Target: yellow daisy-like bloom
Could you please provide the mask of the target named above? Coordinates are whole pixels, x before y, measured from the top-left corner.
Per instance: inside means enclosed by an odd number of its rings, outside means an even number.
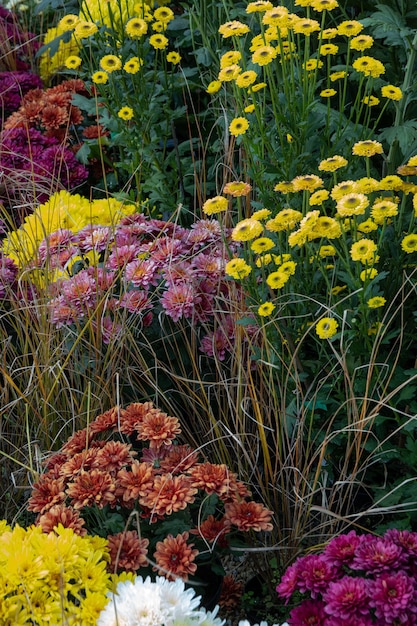
[[[230,21],[224,24],[219,27],[218,31],[222,36],[223,38],[227,38],[233,36],[241,36],[249,32],[249,27],[241,22],[236,20]]]
[[[312,19],[304,18],[306,19],[301,19],[296,22],[293,29],[295,34],[303,34],[307,36],[315,32],[320,31],[320,25],[318,21]]]
[[[154,14],[154,18],[156,21],[160,21],[164,23],[168,23],[173,20],[175,16],[174,13],[169,7],[163,6],[164,7],[159,7],[155,9]]]
[[[396,216],[398,213],[398,205],[394,202],[388,200],[385,200],[374,203],[371,210],[371,215],[376,224],[382,225],[387,218]]]
[[[354,144],[352,150],[352,154],[359,156],[369,157],[373,156],[377,154],[383,154],[383,148],[381,143],[377,141],[373,140],[363,140],[365,141],[360,141]]]
[[[313,229],[308,235],[309,240],[317,238],[327,237],[329,239],[334,239],[339,238],[342,234],[342,230],[340,225],[334,218],[327,216],[320,216],[315,223]]]
[[[226,197],[220,196],[216,196],[205,201],[202,208],[202,210],[206,215],[210,215],[220,213],[226,211],[228,207],[228,201]]]
[[[276,49],[269,45],[265,45],[258,48],[252,55],[252,62],[260,66],[264,66],[272,62],[276,57],[277,53]]]
[[[377,248],[375,242],[366,238],[364,238],[352,244],[350,251],[350,253],[352,260],[361,262],[364,264],[368,264],[373,263],[375,259],[375,255]]]
[[[206,91],[208,94],[212,94],[216,93],[220,90],[222,86],[222,82],[219,80],[214,80],[216,81],[211,81],[207,87]]]
[[[299,191],[304,190],[313,191],[323,185],[323,180],[319,176],[312,174],[307,175],[303,175],[295,177],[291,182],[295,191]]]
[[[283,261],[278,270],[280,272],[287,275],[288,276],[294,275],[296,270],[297,264],[297,263],[291,260],[286,260],[288,261]]]
[[[236,64],[234,64],[221,69],[218,75],[218,80],[222,82],[228,82],[236,79],[239,74],[242,70],[240,66]]]
[[[138,57],[133,57],[124,63],[123,67],[124,71],[128,73],[133,75],[137,73],[143,65],[143,60]]]
[[[374,40],[371,36],[362,34],[352,38],[350,44],[351,49],[358,51],[363,51],[372,47]]]
[[[408,166],[417,166],[417,155],[413,155],[415,156],[410,157],[407,163]]]
[[[308,240],[308,233],[302,230],[298,230],[291,233],[288,238],[288,243],[291,248],[295,247],[296,246],[302,247]]]
[[[319,164],[318,169],[321,171],[333,172],[341,168],[347,166],[348,162],[345,158],[339,155],[335,155],[323,160]]]
[[[402,99],[403,95],[402,90],[398,87],[396,87],[392,85],[386,85],[381,88],[381,92],[382,96],[386,98],[394,101],[398,101]]]
[[[273,8],[273,7],[272,3],[268,0],[255,0],[254,2],[250,2],[247,6],[246,9],[246,13],[263,12],[264,12]]]
[[[165,35],[159,34],[154,34],[149,38],[149,42],[151,46],[155,49],[161,49],[159,50],[165,49],[168,45],[169,41],[167,37]]]
[[[132,119],[134,116],[134,112],[132,108],[127,106],[125,106],[120,109],[117,114],[119,118],[120,118],[127,121],[128,120]]]
[[[254,240],[250,246],[253,251],[258,254],[263,254],[263,253],[268,251],[274,247],[275,245],[274,241],[268,237],[258,237],[260,238]]]
[[[375,191],[379,190],[379,181],[371,177],[364,177],[357,180],[356,183],[356,190],[360,193],[369,194]]]
[[[347,76],[347,72],[345,71],[337,71],[339,72],[334,72],[329,75],[330,80],[333,82],[340,80],[346,77]]]
[[[409,234],[402,239],[401,246],[402,250],[409,254],[417,251],[417,234]]]
[[[257,76],[258,77],[256,72],[252,70],[248,70],[239,74],[235,80],[237,86],[241,88],[246,88],[253,84],[257,80]]]
[[[280,181],[282,182],[276,184],[274,187],[274,191],[278,191],[286,194],[295,192],[295,191],[294,187],[291,181]]]
[[[353,20],[347,20],[342,22],[337,26],[337,30],[339,35],[344,35],[348,37],[353,37],[359,34],[363,29],[363,25],[359,21]]]
[[[357,186],[356,181],[349,180],[347,181],[343,181],[339,183],[333,187],[330,195],[336,201],[348,194],[353,193],[357,191]]]
[[[120,58],[115,55],[106,55],[100,59],[100,68],[108,73],[122,69],[122,62]]]
[[[363,56],[353,61],[352,66],[357,72],[362,73],[366,76],[370,76],[374,78],[378,78],[380,76],[385,73],[385,68],[383,64],[378,60],[368,56]]]
[[[148,31],[148,25],[144,18],[134,17],[127,22],[125,27],[125,31],[128,36],[133,39],[138,39],[144,36]]]
[[[367,301],[367,304],[369,308],[378,308],[382,307],[386,304],[386,300],[384,297],[380,296],[374,296]]]
[[[362,222],[358,225],[357,226],[357,230],[362,233],[369,233],[374,231],[378,229],[378,226],[372,219],[368,218],[368,219]]]
[[[294,209],[289,208],[285,208],[278,213],[275,217],[267,221],[266,226],[265,224],[266,229],[272,232],[278,232],[286,230],[291,230],[295,227],[298,222],[300,222],[303,216],[301,212]]]
[[[94,35],[98,31],[98,27],[94,22],[88,21],[84,21],[80,20],[77,24],[74,30],[74,34],[77,39],[85,39]]]
[[[79,21],[79,16],[78,16],[74,14],[67,14],[60,20],[58,24],[58,28],[63,32],[70,31],[68,30],[72,30],[75,28]]]
[[[234,51],[229,51],[223,54],[220,59],[220,68],[222,69],[231,65],[236,65],[240,60],[242,55],[239,51],[233,50]]]
[[[285,17],[289,12],[287,8],[282,6],[278,6],[272,8],[265,12],[262,18],[262,23],[269,26],[280,26],[282,22],[283,17]]]
[[[234,228],[232,232],[231,237],[234,241],[247,241],[252,240],[260,236],[263,231],[263,226],[259,221],[252,218],[246,218],[248,219],[241,220]]]
[[[319,12],[326,11],[324,10],[330,11],[338,7],[339,5],[337,1],[338,0],[312,0],[311,7],[318,12]]]
[[[320,210],[313,210],[306,213],[306,214],[302,219],[300,223],[300,229],[306,233],[310,232],[314,227],[316,223],[320,216]]]
[[[268,253],[258,257],[255,261],[256,266],[259,268],[263,267],[272,263],[273,259],[273,255]]]
[[[224,186],[223,193],[231,195],[234,197],[246,196],[251,192],[252,188],[250,184],[243,181],[233,181],[228,183]]]
[[[290,275],[284,272],[278,271],[273,272],[266,277],[266,282],[271,289],[280,289],[289,281]]]
[[[57,52],[52,56],[48,48],[41,56],[39,69],[42,80],[47,81],[58,71],[64,67],[66,58],[72,55],[78,55],[80,46],[73,34],[68,42],[60,41]],[[46,33],[43,40],[44,45],[50,43],[65,32],[58,28],[50,28]]]
[[[365,96],[362,100],[362,102],[366,105],[370,107],[377,106],[380,102],[379,98],[376,97],[372,95],[368,96]]]
[[[363,215],[366,209],[369,205],[369,200],[366,195],[358,193],[352,193],[345,195],[337,201],[336,209],[337,207],[337,215],[344,218],[359,215]]]
[[[267,83],[263,82],[260,83],[258,83],[251,86],[248,90],[249,93],[255,93],[267,87]]]
[[[235,258],[228,262],[225,266],[225,273],[230,276],[236,279],[242,279],[246,277],[251,273],[252,269],[243,259],[239,258]]]
[[[167,24],[161,21],[157,21],[152,23],[152,30],[156,33],[161,33],[166,31],[167,25]]]
[[[319,248],[319,255],[321,258],[325,258],[331,256],[335,256],[336,254],[336,249],[331,245],[324,245]]]
[[[367,282],[368,280],[372,280],[378,275],[378,271],[375,268],[371,267],[372,268],[367,268],[361,271],[360,276],[360,280],[363,282]]]
[[[399,176],[395,175],[389,175],[379,180],[379,190],[401,190],[403,186],[403,180]]]
[[[339,48],[337,45],[328,43],[326,44],[321,45],[319,51],[320,55],[325,56],[337,54]]]
[[[102,71],[98,71],[94,73],[93,73],[91,78],[94,84],[105,84],[107,83],[109,78],[107,72]]]
[[[167,61],[175,65],[179,64],[182,58],[180,54],[179,53],[175,51],[172,51],[168,53],[166,57]]]
[[[257,211],[256,211],[251,215],[252,219],[255,219],[260,221],[268,218],[271,214],[271,210],[264,208]]]
[[[328,317],[324,317],[316,324],[315,329],[316,333],[320,339],[328,339],[332,337],[336,334],[338,327],[338,322],[334,318]]]
[[[326,98],[332,97],[333,96],[337,94],[337,91],[334,89],[328,88],[330,89],[325,89],[320,92],[320,96]]]
[[[401,165],[396,170],[399,175],[404,176],[413,176],[417,175],[417,166]],[[408,188],[411,183],[406,183]],[[404,191],[404,184],[402,188]]]
[[[330,195],[328,190],[323,189],[322,189],[315,191],[309,198],[309,205],[312,206],[321,205],[328,199]]]
[[[338,32],[336,28],[327,28],[322,31],[321,36],[322,40],[330,40],[335,38],[338,34]]]
[[[259,315],[263,317],[267,317],[271,315],[277,306],[273,304],[274,303],[267,301],[269,302],[265,302],[258,307],[258,315]]]
[[[230,134],[236,137],[240,135],[245,134],[249,127],[249,122],[246,118],[242,117],[237,117],[232,120],[229,126],[229,130]]]
[[[66,68],[71,69],[76,69],[81,65],[82,61],[81,57],[74,55],[72,55],[66,58],[65,64]]]
[[[321,60],[315,59],[309,59],[307,62],[302,65],[303,69],[307,71],[313,71],[322,67],[323,67],[323,63]]]
[[[244,112],[249,114],[254,112],[255,108],[255,104],[250,104],[244,108]]]

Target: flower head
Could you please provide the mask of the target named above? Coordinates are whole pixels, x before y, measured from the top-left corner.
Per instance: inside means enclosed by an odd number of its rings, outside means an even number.
[[[315,327],[316,333],[320,339],[328,339],[332,337],[336,334],[338,327],[338,322],[333,318],[328,317],[324,317],[317,323]]]

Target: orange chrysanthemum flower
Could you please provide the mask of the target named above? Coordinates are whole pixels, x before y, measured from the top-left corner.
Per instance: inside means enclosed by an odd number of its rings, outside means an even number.
[[[34,484],[31,497],[29,499],[27,509],[31,511],[43,514],[55,505],[63,503],[65,499],[64,486],[64,480],[61,478],[50,477],[52,476],[45,474],[39,477],[38,481]]]
[[[98,468],[96,462],[97,448],[88,448],[69,457],[67,461],[63,463],[60,469],[60,475],[68,479],[68,478],[72,479],[83,471],[88,471],[94,468]]]
[[[116,406],[100,415],[90,424],[89,429],[91,433],[99,433],[109,429],[117,428],[123,417],[125,410],[117,406]]]
[[[81,536],[85,535],[87,531],[84,527],[85,522],[80,516],[78,512],[72,508],[68,507],[64,504],[53,505],[47,512],[37,518],[36,524],[41,527],[44,533],[50,533],[60,524],[65,528],[70,528],[77,534]]]
[[[226,184],[223,190],[223,194],[231,195],[234,197],[247,196],[252,189],[251,184],[240,181],[233,181],[235,182],[230,182]]]
[[[138,534],[135,530],[117,533],[116,535],[109,535],[107,538],[109,551],[111,560],[108,568],[110,572],[126,571],[127,572],[136,572],[139,568],[148,565],[148,560],[147,556],[148,550],[149,540],[145,538],[139,538]]]
[[[187,544],[189,536],[188,531],[174,537],[170,533],[163,541],[157,542],[154,557],[157,566],[153,568],[159,575],[163,575],[167,578],[172,580],[179,577],[186,581],[189,575],[195,573],[197,566],[194,562],[199,550],[193,548],[194,544]]]
[[[199,455],[197,451],[192,448],[188,445],[174,445],[169,447],[166,453],[160,462],[160,466],[162,470],[173,474],[177,474],[186,472],[198,462]]]
[[[69,438],[67,442],[62,446],[62,452],[66,453],[71,456],[88,448],[92,437],[92,433],[86,429],[81,429],[83,430],[76,431],[73,436]]]
[[[153,483],[151,487],[144,496],[140,498],[140,504],[150,510],[152,516],[161,517],[165,515],[169,515],[177,511],[185,509],[187,505],[194,502],[197,489],[192,485],[192,481],[188,476],[184,475],[173,476],[172,474],[164,474],[162,475],[156,475]]]
[[[229,522],[240,530],[245,532],[250,530],[259,531],[268,531],[272,530],[273,526],[270,521],[273,512],[267,509],[262,504],[251,501],[243,501],[241,502],[233,502],[225,505],[225,517]]]
[[[164,413],[159,412],[155,413],[151,412],[145,415],[142,421],[137,424],[138,440],[142,440],[149,441],[149,448],[158,448],[163,445],[170,445],[176,437],[181,431],[178,418],[169,416]]]
[[[209,515],[198,527],[190,530],[191,534],[197,535],[212,544],[214,544],[224,548],[229,544],[226,536],[230,530],[230,522],[224,517],[218,520],[212,515]]]
[[[127,444],[117,441],[108,441],[103,447],[96,452],[96,456],[95,467],[96,467],[108,472],[113,475],[122,468],[132,462],[137,453],[133,450],[131,450],[131,444]]]
[[[220,497],[224,496],[229,492],[230,486],[230,472],[228,468],[225,464],[221,464],[203,463],[191,468],[189,473],[193,480],[193,486],[203,490],[210,494],[215,493]]]
[[[244,590],[244,583],[236,580],[230,575],[226,575],[223,579],[221,591],[218,603],[221,608],[223,612],[226,611],[230,611],[237,608],[241,601]]]
[[[91,506],[95,504],[101,509],[107,504],[113,503],[115,499],[114,490],[115,492],[115,484],[110,474],[107,472],[96,469],[92,469],[91,471],[83,472],[79,475],[75,477],[74,481],[68,485],[67,492],[72,501],[72,505],[76,509],[80,509],[86,506]]]
[[[123,503],[138,500],[140,496],[144,496],[151,488],[153,484],[155,474],[152,466],[150,463],[135,461],[130,466],[131,472],[126,469],[122,469],[118,472],[116,480],[116,496],[122,504]]]
[[[136,427],[138,423],[142,422],[144,417],[148,414],[154,412],[159,413],[158,409],[155,409],[152,402],[147,402],[143,403],[132,403],[125,409],[120,421],[120,431],[125,434],[130,435],[136,431]]]

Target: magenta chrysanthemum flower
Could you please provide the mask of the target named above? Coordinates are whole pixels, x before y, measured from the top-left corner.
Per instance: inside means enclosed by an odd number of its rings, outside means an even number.
[[[136,287],[140,287],[147,290],[151,285],[156,286],[157,284],[157,265],[150,259],[135,259],[126,265],[125,272],[125,278],[127,282],[131,282]]]
[[[49,235],[40,243],[38,251],[38,256],[40,264],[44,264],[46,260],[51,264],[51,256],[59,255],[62,252],[67,252],[67,261],[71,255],[76,253],[78,251],[71,245],[75,240],[75,236],[70,230],[64,229],[59,229]],[[70,256],[68,256],[68,251],[70,252]]]
[[[321,555],[312,554],[304,557],[298,563],[299,576],[298,589],[303,593],[309,591],[312,598],[314,599],[328,587],[330,581],[334,580],[338,575],[340,568],[330,562]]]
[[[399,545],[409,557],[416,558],[417,556],[417,532],[413,532],[406,530],[389,529],[384,535],[384,539],[392,541],[397,545]]]
[[[392,541],[387,540],[374,537],[368,537],[366,541],[362,541],[356,550],[355,556],[349,566],[355,570],[364,570],[365,572],[376,573],[390,570],[394,567],[398,567],[400,563],[404,560],[404,553],[401,547],[397,545]]]
[[[323,593],[323,600],[325,603],[325,611],[330,617],[346,620],[356,624],[356,618],[365,615],[369,615],[368,592],[367,587],[361,578],[354,578],[350,576],[344,576],[339,580],[329,582],[327,589]]]
[[[288,567],[282,577],[280,582],[276,588],[276,590],[279,596],[286,599],[286,603],[287,603],[297,588],[297,585],[299,580],[298,561],[301,559],[297,559],[293,564]]]
[[[350,619],[346,620],[342,620],[338,617],[330,617],[325,620],[325,626],[375,626],[375,623],[371,616],[363,616],[361,617],[355,617],[354,622]],[[380,623],[379,626],[383,626]]]
[[[121,247],[116,246],[113,250],[108,259],[107,264],[109,268],[114,269],[123,268],[121,267],[125,266],[136,258],[138,253],[138,248],[137,244],[129,244],[131,245],[119,246]]]
[[[349,565],[355,555],[356,548],[358,547],[361,542],[361,536],[357,535],[355,531],[353,530],[346,534],[334,537],[326,547],[323,553],[324,557],[328,558],[333,563],[344,564]]]
[[[305,600],[297,607],[290,612],[289,622],[290,626],[326,626],[326,615],[324,609],[324,603],[320,601]]]
[[[194,292],[193,285],[182,283],[178,283],[169,286],[162,296],[160,300],[162,306],[168,315],[176,322],[182,318],[192,318],[196,305],[200,302],[200,296]]]
[[[226,356],[226,352],[229,352],[231,347],[231,340],[222,328],[217,328],[214,332],[210,332],[201,339],[199,349],[202,353],[215,358],[221,361],[225,360]]]
[[[104,251],[109,247],[111,240],[112,229],[108,227],[93,226],[89,225],[77,233],[76,239],[81,252],[85,253],[94,250],[98,252]]]
[[[383,619],[390,623],[397,619],[401,624],[405,620],[410,611],[409,606],[414,605],[413,599],[416,593],[414,582],[410,577],[401,572],[395,572],[392,574],[382,574],[374,580],[367,581],[370,600],[370,606],[375,607],[375,614],[378,619]],[[413,608],[415,613],[415,605]]]
[[[5,295],[8,287],[11,287],[14,283],[17,277],[18,272],[18,268],[15,264],[11,258],[5,257],[0,252],[0,298],[3,298]]]
[[[62,281],[62,295],[66,303],[81,309],[85,307],[90,308],[95,305],[97,298],[96,288],[97,288],[96,282],[92,276],[90,276],[87,270],[81,270],[81,271],[71,278],[72,279]]]

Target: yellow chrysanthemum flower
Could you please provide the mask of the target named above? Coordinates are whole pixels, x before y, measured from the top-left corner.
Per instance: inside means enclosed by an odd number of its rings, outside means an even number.
[[[263,226],[259,221],[252,218],[248,218],[241,221],[233,228],[231,236],[234,241],[247,241],[252,240],[260,236],[263,231]]]
[[[206,215],[210,215],[223,212],[227,210],[228,206],[228,201],[226,197],[220,196],[216,196],[205,201],[202,208],[202,210]]]
[[[377,154],[383,154],[383,147],[381,143],[377,141],[373,140],[366,140],[364,141],[360,141],[354,144],[352,150],[353,155],[369,157],[373,156]]]
[[[364,264],[371,264],[374,262],[377,249],[375,242],[366,238],[364,238],[352,244],[350,251],[351,258],[355,261],[359,261]]]
[[[398,101],[402,99],[403,98],[403,94],[401,89],[392,85],[386,85],[381,88],[381,92],[382,96],[386,98],[394,101]]]
[[[225,273],[230,276],[236,279],[242,279],[246,277],[251,273],[252,269],[243,259],[239,258],[235,258],[228,262],[225,267]]]
[[[127,35],[133,39],[138,39],[142,37],[146,34],[148,30],[148,25],[144,18],[134,17],[127,22],[125,27],[125,31]]]
[[[277,306],[273,304],[274,303],[267,301],[269,302],[265,302],[258,307],[258,314],[262,317],[266,317],[271,315]]]
[[[249,126],[249,122],[246,118],[242,117],[237,117],[232,120],[229,126],[229,130],[230,134],[234,136],[238,136],[244,134],[248,130]]]
[[[402,250],[409,254],[417,251],[417,234],[409,234],[404,237],[401,243],[401,246]]]
[[[366,76],[370,76],[374,78],[378,78],[380,76],[385,73],[385,68],[383,64],[378,60],[372,57],[366,56],[362,56],[355,60],[352,64],[352,66],[357,72],[362,73]]]
[[[241,58],[241,52],[234,50],[225,53],[221,56],[220,61],[220,68],[223,69],[232,65],[237,65]]]
[[[372,47],[374,40],[371,36],[362,34],[351,39],[350,44],[351,49],[358,51],[363,51]]]
[[[122,67],[122,61],[118,56],[111,54],[102,57],[100,61],[100,66],[102,70],[108,73],[112,73],[112,72],[120,70]]]
[[[337,332],[338,326],[338,322],[334,318],[328,317],[324,317],[316,324],[315,329],[316,333],[320,339],[329,339],[333,337]]]
[[[369,308],[378,308],[382,307],[386,304],[386,300],[384,297],[380,296],[374,296],[367,301],[367,304]]]

